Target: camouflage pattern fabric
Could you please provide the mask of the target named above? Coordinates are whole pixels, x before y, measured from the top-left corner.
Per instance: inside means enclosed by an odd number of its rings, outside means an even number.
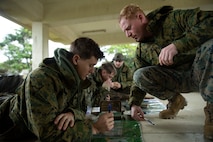
[[[23,82],[24,79],[23,78],[21,75],[10,75],[4,74],[6,75],[0,75],[0,93],[12,93],[14,94],[19,85]]]
[[[101,73],[101,69],[99,68],[95,68],[95,69],[94,73],[89,75],[88,78],[90,80],[91,84],[88,88],[83,90],[86,97],[86,101],[88,106],[93,106],[95,107],[100,106],[100,102],[104,100],[105,100],[106,97],[109,93],[109,91],[102,87],[102,85],[104,81],[102,80]]]
[[[150,21],[148,25],[147,30],[153,33],[154,37],[146,41],[141,42],[137,48],[136,52],[135,63],[136,70],[133,77],[134,83],[131,89],[129,103],[132,104],[140,105],[147,92],[161,99],[170,99],[177,93],[183,92],[200,91],[201,94],[205,101],[213,102],[213,95],[211,90],[213,89],[213,80],[212,75],[213,69],[212,54],[213,46],[212,42],[213,34],[213,11],[202,11],[198,8],[185,10],[172,10],[173,8],[169,6],[162,7],[148,14],[147,16]],[[170,44],[173,43],[177,46],[178,54],[174,58],[174,65],[170,66],[160,66],[158,59],[161,49]]]
[[[213,39],[212,39],[202,44],[203,45],[199,48],[198,48],[195,59],[192,69],[191,75],[192,81],[192,86],[198,87],[202,97],[203,97],[204,100],[210,103],[213,103],[213,92],[212,94],[213,86]]]
[[[74,141],[82,142],[91,140],[92,134],[91,122],[85,119],[86,108],[84,95],[82,95],[82,89],[86,87],[84,83],[80,79],[77,73],[72,64],[68,61],[67,56],[71,53],[63,49],[56,49],[54,58],[45,58],[38,68],[30,73],[26,78],[24,82],[18,90],[18,95],[14,96],[10,101],[10,106],[9,115],[12,120],[15,124],[20,124],[20,122],[24,123],[29,131],[30,130],[40,141],[52,141],[56,142],[67,141],[67,142]],[[66,131],[61,131],[57,129],[56,125],[54,125],[55,117],[64,112],[73,112],[75,117],[75,123],[74,127],[68,127]],[[0,112],[4,112],[2,107]]]
[[[120,83],[122,87],[123,88],[117,89],[119,90],[115,90],[113,91],[129,94],[130,88],[132,84],[133,78],[133,74],[129,67],[124,63],[123,64],[120,68],[116,68],[114,65],[113,63],[112,63],[114,67],[115,67],[117,71],[117,74],[113,77],[112,81],[114,82],[116,81]]]

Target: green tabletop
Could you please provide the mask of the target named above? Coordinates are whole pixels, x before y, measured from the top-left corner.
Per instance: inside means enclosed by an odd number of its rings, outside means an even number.
[[[114,128],[110,131],[103,134],[93,135],[93,137],[92,142],[142,142],[142,136],[140,123],[136,121],[132,120],[116,120],[114,126]]]

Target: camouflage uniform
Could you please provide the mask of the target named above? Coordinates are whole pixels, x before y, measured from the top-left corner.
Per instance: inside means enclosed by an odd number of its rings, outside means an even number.
[[[124,63],[123,64],[120,68],[116,68],[113,63],[112,63],[114,67],[115,67],[117,72],[115,76],[113,77],[112,81],[115,82],[119,82],[121,84],[121,88],[117,90],[113,90],[116,91],[123,93],[129,94],[130,88],[132,84],[133,78],[132,79],[133,75],[132,72],[128,66]]]
[[[95,69],[94,73],[89,75],[88,78],[89,79],[91,83],[90,87],[89,87],[86,89],[84,89],[84,92],[86,96],[86,102],[88,106],[100,106],[100,102],[104,100],[109,93],[109,90],[106,89],[102,87],[103,82],[104,82],[101,76],[101,69],[99,68],[95,68]]]
[[[183,92],[200,91],[201,94],[204,100],[213,103],[213,96],[212,92],[213,86],[213,25],[213,11],[202,11],[198,8],[185,10],[173,10],[173,8],[169,6],[164,6],[148,14],[147,17],[150,21],[146,29],[152,33],[153,33],[154,38],[141,42],[137,48],[136,52],[135,65],[137,70],[135,71],[133,76],[134,84],[131,89],[129,104],[133,104],[140,105],[147,92],[161,99],[170,99],[178,93]],[[170,44],[172,42],[177,47],[178,53],[174,58],[174,64],[171,66],[160,66],[159,64],[158,57],[162,48]]]
[[[23,136],[26,136],[25,132],[28,130],[34,134],[40,141],[59,142],[64,141],[68,142],[73,141],[90,141],[92,136],[92,127],[91,122],[85,119],[85,114],[86,110],[85,101],[84,95],[82,95],[82,89],[88,86],[88,84],[81,80],[73,65],[68,61],[67,56],[71,56],[73,54],[63,49],[56,49],[54,58],[45,58],[38,68],[30,73],[27,77],[24,82],[18,90],[18,94],[2,104],[0,108],[0,118],[5,112],[6,108],[9,104],[9,115],[11,120],[16,124],[26,124],[20,126],[23,131]],[[73,112],[75,117],[75,123],[74,127],[68,127],[66,131],[62,131],[57,129],[57,127],[54,123],[55,118],[60,114],[66,112]],[[20,131],[16,134],[21,135],[21,131]]]

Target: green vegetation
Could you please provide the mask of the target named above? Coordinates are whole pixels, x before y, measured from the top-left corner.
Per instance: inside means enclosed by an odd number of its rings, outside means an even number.
[[[135,56],[135,53],[137,45],[138,44],[134,43],[132,44],[126,44],[112,45],[107,48],[104,50],[102,51],[105,53],[113,55],[116,53],[118,53],[118,52],[123,54],[125,57],[125,64],[127,64],[131,69],[135,69],[134,68],[133,60]]]
[[[22,28],[18,30],[16,30],[15,34],[8,34],[5,38],[3,42],[0,42],[0,50],[3,51],[4,55],[9,59],[2,63],[0,63],[0,69],[2,70],[6,70],[12,73],[18,73],[24,69],[30,69],[32,65],[32,46],[30,42],[32,41],[32,32],[26,29]]]

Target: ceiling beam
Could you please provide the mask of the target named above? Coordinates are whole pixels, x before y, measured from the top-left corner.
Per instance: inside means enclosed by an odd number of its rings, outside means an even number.
[[[10,17],[12,15],[13,17],[11,18],[16,19],[22,19],[28,21],[41,21],[43,18],[43,4],[38,0],[1,0],[0,3],[0,12],[2,16]]]

